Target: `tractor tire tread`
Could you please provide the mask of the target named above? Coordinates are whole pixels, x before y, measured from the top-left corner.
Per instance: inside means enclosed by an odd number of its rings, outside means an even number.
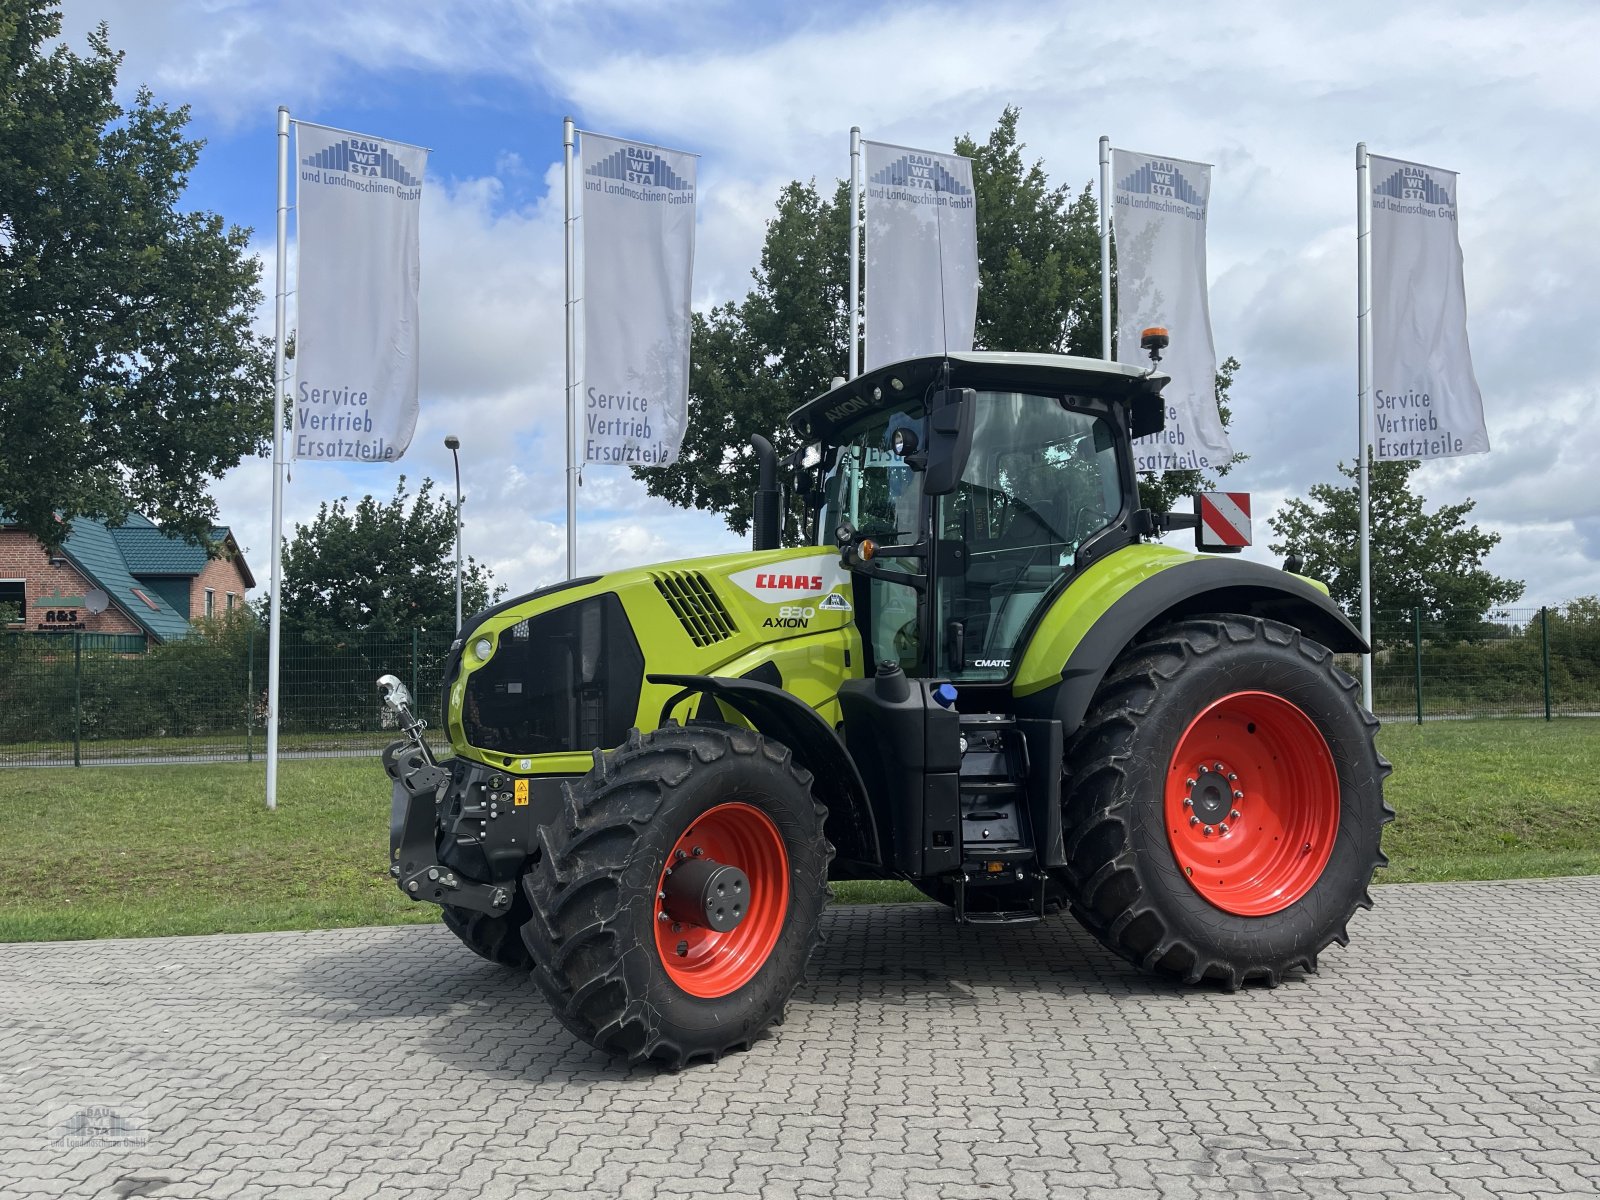
[[[1295,652],[1357,703],[1370,767],[1381,782],[1393,769],[1376,748],[1377,720],[1354,700],[1359,684],[1336,666],[1331,652],[1288,626],[1256,617],[1225,615],[1207,618],[1191,618],[1163,627],[1128,649],[1108,673],[1083,724],[1068,745],[1068,782],[1063,803],[1072,914],[1102,943],[1139,967],[1193,984],[1214,980],[1229,992],[1258,979],[1275,988],[1294,969],[1316,972],[1319,953],[1331,942],[1347,945],[1348,912],[1318,946],[1303,947],[1275,962],[1242,966],[1205,954],[1189,940],[1163,925],[1160,914],[1146,903],[1135,868],[1127,778],[1133,739],[1157,700],[1160,686],[1223,646],[1260,639]],[[1373,905],[1366,884],[1387,859],[1379,848],[1365,868],[1360,897],[1351,908]],[[1382,801],[1380,826],[1393,821],[1394,809]]]
[[[624,894],[638,832],[656,819],[673,791],[688,782],[696,768],[729,756],[763,756],[809,794],[813,777],[794,763],[789,749],[750,730],[727,725],[666,725],[647,735],[633,729],[622,747],[594,754],[594,768],[584,779],[567,784],[560,819],[540,829],[538,855],[522,881],[531,912],[522,933],[534,963],[533,977],[567,1030],[605,1051],[626,1056],[630,1063],[652,1060],[672,1070],[749,1046],[764,1031],[730,1027],[705,1044],[689,1044],[662,1034],[655,1009],[637,985],[637,972],[627,971],[628,939],[618,928],[625,916]],[[805,949],[800,971],[783,981],[777,1016],[766,1024],[781,1024],[782,1009],[804,977],[804,968],[825,940],[818,925]],[[820,832],[827,809],[812,800],[816,829]],[[823,864],[832,859],[833,847],[823,840]]]

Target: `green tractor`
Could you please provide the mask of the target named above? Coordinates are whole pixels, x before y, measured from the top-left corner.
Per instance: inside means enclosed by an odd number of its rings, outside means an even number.
[[[967,925],[1012,926],[1068,909],[1106,946],[1149,972],[1229,989],[1310,969],[1369,897],[1387,808],[1374,720],[1332,655],[1367,648],[1321,586],[1288,571],[1150,540],[1198,520],[1140,508],[1132,440],[1163,428],[1162,377],[1153,370],[1050,354],[953,353],[898,362],[832,388],[791,415],[805,446],[788,464],[807,545],[781,549],[779,462],[762,438],[752,551],[568,580],[476,614],[453,644],[445,675],[444,726],[454,757],[436,761],[398,679],[379,681],[406,734],[383,754],[392,781],[391,871],[405,895],[442,906],[446,924],[479,956],[531,973],[567,1029],[605,1051],[675,1067],[746,1047],[777,1022],[818,946],[830,880],[907,880]]]

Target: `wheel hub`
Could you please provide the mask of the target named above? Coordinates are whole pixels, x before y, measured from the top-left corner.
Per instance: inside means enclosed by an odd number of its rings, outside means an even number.
[[[783,837],[771,817],[753,804],[732,800],[705,811],[679,836],[663,862],[654,909],[655,942],[661,966],[677,986],[693,996],[708,998],[730,994],[751,981],[760,972],[779,941],[789,901],[789,863]]]
[[[704,857],[689,857],[666,869],[663,882],[662,911],[673,922],[701,927],[719,932],[726,932],[737,927],[746,915],[750,893],[750,883],[744,872],[735,866],[716,862]]]
[[[1192,777],[1193,783],[1188,789],[1194,815],[1201,824],[1216,826],[1226,823],[1234,806],[1233,796],[1234,786],[1226,769],[1226,764],[1218,762],[1204,766]]]

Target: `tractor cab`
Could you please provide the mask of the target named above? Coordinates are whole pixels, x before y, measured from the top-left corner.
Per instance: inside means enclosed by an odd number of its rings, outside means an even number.
[[[871,663],[896,662],[908,675],[974,682],[999,682],[1009,677],[1034,618],[1076,573],[1111,551],[1138,540],[1138,497],[1130,440],[1161,429],[1160,391],[1168,377],[1135,367],[1053,355],[970,352],[894,363],[834,389],[797,410],[790,420],[809,441],[817,542],[837,544],[853,573]]]

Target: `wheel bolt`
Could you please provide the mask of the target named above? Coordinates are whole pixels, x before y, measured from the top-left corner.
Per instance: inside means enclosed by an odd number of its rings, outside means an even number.
[[[1229,813],[1230,820],[1236,820],[1240,819],[1240,814],[1238,810],[1234,809]]]
[[[1229,773],[1227,776],[1228,782],[1235,782],[1237,779],[1237,775],[1233,773]]]
[[[1211,836],[1215,832],[1212,826],[1206,825],[1204,828],[1203,832],[1205,836]]]
[[[1191,790],[1197,786],[1197,780],[1194,778],[1188,778],[1186,781],[1186,787]]]
[[[1229,831],[1229,826],[1226,822],[1220,824],[1219,829],[1219,834],[1226,835]]]
[[[658,914],[658,920],[662,922],[669,922],[671,919],[668,913],[664,911],[660,911]]]
[[[1188,798],[1186,797],[1183,802],[1183,806],[1187,808],[1193,808],[1193,802],[1192,798]]]
[[[697,846],[692,849],[692,855],[696,857],[702,856],[703,852],[702,847]]]
[[[1226,769],[1224,764],[1220,762],[1217,762],[1214,768],[1216,772],[1220,774],[1224,773]]]
[[[1232,798],[1235,800],[1242,800],[1244,795],[1242,791],[1236,789],[1232,794]]]
[[[1191,827],[1199,824],[1199,817],[1192,815],[1189,818],[1189,823]]]
[[[676,858],[680,860],[686,859],[688,855],[684,850],[680,849],[676,851]]]

